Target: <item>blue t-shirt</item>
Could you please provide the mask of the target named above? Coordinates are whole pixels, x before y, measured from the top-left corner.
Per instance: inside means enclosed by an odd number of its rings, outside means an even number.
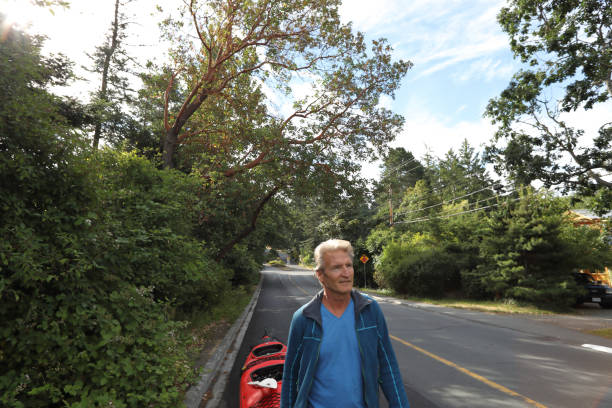
[[[308,400],[310,408],[364,408],[360,353],[355,330],[355,317],[352,299],[341,317],[336,317],[321,303],[321,313],[323,328],[319,356],[312,386],[310,391]]]

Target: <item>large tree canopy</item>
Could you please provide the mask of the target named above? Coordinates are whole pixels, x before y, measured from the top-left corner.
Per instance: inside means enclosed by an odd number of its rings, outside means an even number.
[[[308,0],[287,2],[276,0],[246,1],[191,1],[186,4],[182,14],[165,20],[166,34],[173,45],[171,52],[172,65],[164,98],[163,120],[164,136],[163,156],[164,166],[199,173],[206,184],[203,199],[236,219],[247,220],[248,228],[227,235],[226,244],[220,247],[219,256],[223,256],[240,238],[250,234],[263,208],[275,195],[302,196],[330,193],[337,195],[351,188],[360,167],[359,160],[380,154],[401,129],[404,120],[378,104],[381,94],[392,96],[412,63],[392,60],[391,48],[384,39],[373,41],[369,47],[361,33],[354,33],[350,24],[341,24],[338,13],[339,0]],[[202,215],[204,234],[208,235],[217,217],[212,213]],[[275,109],[271,100],[276,95],[285,108]]]
[[[224,172],[229,177],[238,172],[271,162],[302,163],[309,156],[342,152],[346,158],[350,155],[366,156],[373,147],[381,147],[393,137],[403,123],[402,118],[376,105],[381,94],[393,95],[410,62],[391,62],[391,49],[383,39],[375,42],[369,52],[362,35],[352,33],[350,25],[341,24],[338,14],[339,0],[310,0],[286,2],[277,0],[247,1],[214,1],[200,2],[192,0],[185,11],[190,18],[196,40],[179,34],[180,21],[168,21],[168,33],[175,45],[171,55],[176,66],[167,90],[180,86],[185,98],[178,104],[165,103],[165,124],[164,163],[166,167],[174,167],[176,145],[188,143],[196,137],[204,144],[212,145],[211,139],[226,138],[226,148],[243,153],[233,162],[225,163]],[[250,94],[258,94],[264,81],[284,90],[288,99],[294,101],[294,111],[288,115],[272,114],[263,109],[262,101],[245,97]],[[255,114],[242,130],[219,128],[206,113],[224,104],[224,112],[219,119],[223,125],[229,118],[239,120],[249,114]],[[309,96],[301,98],[291,93],[296,81],[306,82],[313,89]],[[249,83],[244,78],[254,76],[258,79]],[[270,129],[266,132],[257,132],[258,127]],[[241,80],[243,85],[239,90],[234,89]]]
[[[499,97],[490,100],[485,113],[499,128],[495,137],[496,142],[503,140],[507,142],[504,146],[491,146],[488,152],[494,156],[498,170],[506,170],[517,182],[524,183],[539,179],[547,186],[559,185],[567,189],[590,191],[601,189],[610,190],[612,184],[603,177],[612,170],[612,153],[610,147],[612,136],[612,121],[606,120],[600,124],[597,134],[586,134],[585,130],[572,127],[562,114],[580,109],[590,110],[596,105],[608,102],[612,96],[612,9],[609,2],[597,0],[510,0],[508,6],[503,8],[497,16],[504,31],[509,34],[511,47],[516,57],[530,66],[516,73],[508,86]],[[560,93],[558,98],[547,97]]]

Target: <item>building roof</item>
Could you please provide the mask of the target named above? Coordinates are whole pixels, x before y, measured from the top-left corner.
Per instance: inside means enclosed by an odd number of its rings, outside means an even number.
[[[572,209],[571,212],[578,215],[580,219],[581,218],[584,218],[592,220],[597,220],[609,218],[612,218],[612,211],[609,211],[609,212],[602,215],[603,216],[598,216],[597,214],[590,210],[584,209]]]

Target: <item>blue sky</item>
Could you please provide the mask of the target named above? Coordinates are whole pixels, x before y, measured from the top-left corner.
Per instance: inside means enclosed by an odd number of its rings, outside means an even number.
[[[451,148],[456,149],[465,137],[477,149],[490,140],[496,129],[482,116],[489,99],[498,96],[522,65],[512,54],[507,36],[501,29],[496,19],[499,10],[506,4],[506,0],[378,0],[352,0],[344,3],[340,12],[344,20],[353,22],[355,28],[366,33],[369,38],[386,37],[393,46],[397,57],[412,61],[414,66],[404,80],[395,100],[386,102],[388,106],[406,118],[405,129],[392,145],[404,147],[420,157],[428,150],[440,157]],[[571,125],[585,129],[584,146],[589,145],[599,126],[612,119],[612,103],[607,103],[587,112],[583,110],[561,116]],[[373,176],[377,174],[375,165],[365,165],[365,174]],[[547,92],[549,96],[560,93],[558,89]]]
[[[355,29],[364,32],[369,40],[385,37],[394,48],[394,56],[414,62],[414,66],[404,79],[395,99],[383,98],[380,103],[407,118],[404,130],[392,145],[404,147],[420,157],[428,150],[439,157],[451,148],[456,149],[464,138],[468,138],[471,145],[478,148],[490,139],[495,129],[482,115],[489,99],[498,95],[506,86],[512,76],[522,65],[512,57],[506,34],[502,32],[496,20],[497,14],[506,0],[346,0],[339,11],[345,22],[352,21]],[[114,0],[72,0],[70,10],[57,10],[54,16],[47,11],[29,9],[25,0],[0,0],[3,10],[21,21],[30,20],[33,30],[46,33],[49,37],[47,50],[64,53],[76,62],[77,73],[85,78],[89,76],[79,65],[89,64],[85,54],[101,43],[112,17]],[[156,1],[138,0],[126,12],[137,16],[128,42],[133,45],[130,50],[142,60],[160,55],[157,26],[158,16],[153,16]],[[599,125],[612,116],[612,104],[606,104],[588,112],[580,111],[566,117],[569,122],[586,129],[586,144]],[[70,92],[85,98],[92,84],[81,81]],[[364,170],[365,177],[377,177],[378,163],[365,163]],[[167,8],[174,4],[179,4],[180,0],[167,0],[160,3]]]
[[[404,115],[407,120],[405,132],[399,143],[419,154],[423,152],[423,143],[427,143],[432,150],[438,154],[458,145],[463,138],[471,134],[475,145],[483,142],[483,136],[491,130],[482,116],[487,101],[504,89],[513,73],[519,66],[512,57],[507,38],[496,23],[496,15],[504,2],[487,0],[458,1],[454,0],[420,0],[410,1],[384,0],[380,2],[356,0],[343,4],[342,15],[371,38],[386,37],[393,46],[397,57],[411,60],[415,64],[404,80],[395,100],[390,105],[394,110]]]

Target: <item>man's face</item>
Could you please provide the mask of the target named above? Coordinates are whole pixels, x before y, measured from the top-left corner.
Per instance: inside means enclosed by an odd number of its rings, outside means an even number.
[[[317,276],[321,283],[327,293],[333,293],[343,295],[350,293],[353,285],[353,279],[354,273],[352,260],[346,252],[342,250],[337,250],[335,251],[329,251],[323,255],[323,263],[325,267],[323,271],[317,271]]]

